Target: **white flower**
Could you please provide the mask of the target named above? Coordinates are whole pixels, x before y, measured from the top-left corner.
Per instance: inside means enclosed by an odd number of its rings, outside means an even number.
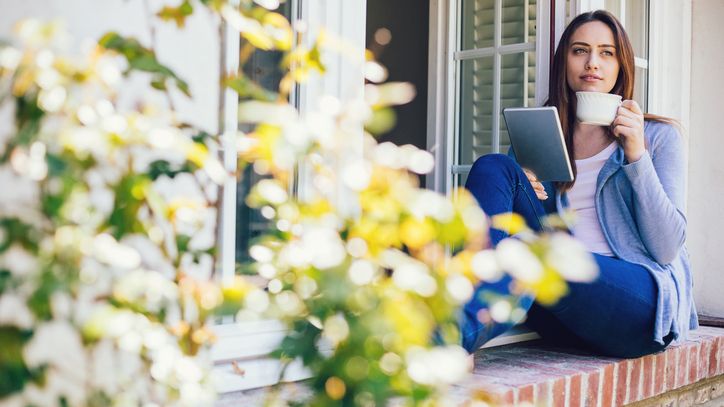
[[[556,233],[550,237],[550,247],[545,258],[546,262],[552,267],[565,279],[572,282],[588,282],[594,280],[598,274],[598,266],[593,256],[580,241],[565,233]]]
[[[303,249],[307,252],[313,266],[320,269],[326,269],[334,267],[342,263],[346,257],[346,250],[344,244],[337,231],[331,228],[316,226],[309,226],[303,232],[301,238],[301,242]]]
[[[428,268],[424,263],[410,259],[395,268],[392,276],[394,284],[403,289],[415,292],[420,295],[426,297],[432,296],[437,289],[437,282],[430,274]]]
[[[524,282],[537,282],[543,275],[543,266],[539,260],[522,241],[512,238],[508,238],[500,241],[496,248],[496,257],[501,268],[515,278]]]
[[[9,70],[15,70],[22,58],[22,53],[18,50],[14,48],[10,47],[6,47],[0,50],[0,67]]]
[[[372,174],[372,167],[368,162],[357,160],[343,166],[342,173],[342,177],[346,185],[351,189],[355,191],[360,191],[367,187],[370,181]]]
[[[349,326],[346,320],[342,314],[339,313],[327,318],[324,323],[324,328],[321,335],[331,341],[335,346],[346,339],[349,335]]]
[[[0,266],[1,266],[7,269],[16,276],[20,276],[27,275],[38,270],[38,262],[37,258],[29,253],[18,244],[12,244],[0,257]]]
[[[0,326],[5,325],[10,325],[25,329],[30,329],[34,322],[34,316],[28,308],[25,299],[11,292],[8,292],[0,296]]]
[[[496,282],[503,276],[503,272],[498,263],[496,252],[493,250],[488,249],[477,252],[472,258],[471,265],[473,272],[480,280],[491,282]]]
[[[134,249],[128,246],[119,243],[109,234],[104,233],[95,237],[93,244],[93,254],[95,258],[102,262],[111,266],[123,269],[132,269],[138,267],[141,262],[141,258],[138,252]]]
[[[370,262],[366,260],[358,259],[353,262],[350,267],[348,271],[349,278],[354,284],[359,285],[365,285],[371,283],[377,275],[377,271],[374,265]]]
[[[406,354],[407,368],[408,373],[411,379],[421,384],[430,385],[448,385],[458,382],[467,376],[470,367],[469,356],[465,350],[458,346],[448,346],[444,347],[437,347],[427,350],[419,347],[413,348]]]
[[[452,297],[457,303],[461,304],[465,302],[471,298],[475,289],[468,279],[463,276],[459,274],[454,274],[446,277],[446,286],[448,291]]]
[[[40,91],[38,98],[38,104],[41,108],[47,112],[52,113],[57,112],[63,105],[66,99],[67,93],[65,89],[61,86],[56,86],[46,90],[44,89]]]
[[[263,179],[256,184],[256,189],[260,196],[267,201],[273,204],[280,204],[284,202],[288,199],[288,195],[286,190],[276,181],[269,179]]]
[[[49,369],[46,378],[46,383],[42,391],[52,394],[62,395],[68,398],[71,405],[80,405],[85,396],[85,385],[87,378],[87,357],[78,331],[71,325],[64,321],[55,320],[38,326],[32,338],[23,350],[24,360],[29,367],[38,367],[47,363]]]

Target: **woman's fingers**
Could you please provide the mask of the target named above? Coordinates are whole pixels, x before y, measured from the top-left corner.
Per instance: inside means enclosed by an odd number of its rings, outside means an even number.
[[[523,170],[535,192],[538,199],[543,200],[547,200],[548,196],[542,183],[537,180],[537,178],[533,172],[529,170],[524,168]]]

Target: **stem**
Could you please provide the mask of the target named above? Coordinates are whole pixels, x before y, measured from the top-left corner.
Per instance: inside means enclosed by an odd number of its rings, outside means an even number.
[[[153,24],[153,14],[150,7],[149,0],[142,0],[146,14],[147,19],[147,23],[150,39],[150,49],[156,57],[157,41],[156,36],[156,32],[155,28]],[[165,87],[164,92],[168,101],[170,110],[175,113],[176,112],[173,100],[168,87]]]

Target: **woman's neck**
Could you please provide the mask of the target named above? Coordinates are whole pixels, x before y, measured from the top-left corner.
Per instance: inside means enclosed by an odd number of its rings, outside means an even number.
[[[611,140],[602,126],[581,124],[577,122],[574,129],[573,146],[574,144],[574,159],[578,160],[592,157],[600,152],[610,145]]]

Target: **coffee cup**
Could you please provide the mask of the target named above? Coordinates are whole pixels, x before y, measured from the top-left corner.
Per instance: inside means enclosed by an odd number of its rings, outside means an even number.
[[[604,126],[610,125],[614,120],[616,116],[618,108],[621,104],[622,97],[619,95],[607,93],[584,91],[576,92],[577,101],[576,118],[583,124],[588,124]]]

